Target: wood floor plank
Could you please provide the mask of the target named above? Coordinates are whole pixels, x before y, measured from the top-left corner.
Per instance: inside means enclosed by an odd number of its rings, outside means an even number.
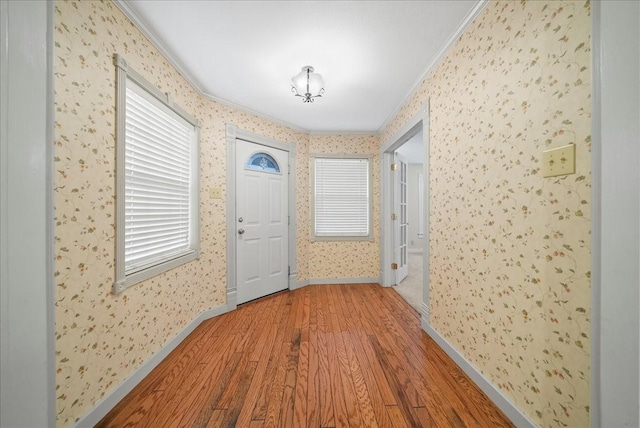
[[[299,426],[316,427],[320,425],[320,393],[319,364],[318,360],[319,356],[318,345],[317,324],[311,322],[309,330],[308,374],[307,391],[306,423]],[[313,314],[315,309],[312,303],[311,312]],[[309,319],[314,319],[313,315]]]
[[[395,399],[380,368],[380,373],[377,377],[375,372],[368,360],[362,344],[363,340],[367,340],[367,336],[362,333],[352,332],[344,332],[350,336],[350,341],[354,348],[356,357],[358,361],[362,377],[368,392],[369,399],[378,425],[384,428],[391,427],[385,404],[382,391],[388,396],[387,404],[395,405]]]
[[[309,379],[309,341],[304,341],[300,343],[297,373],[295,388],[294,415],[293,426],[303,427],[307,425],[307,415]]]
[[[321,427],[331,427],[335,426],[335,418],[333,392],[329,355],[329,347],[327,337],[329,333],[317,331],[317,346],[319,365],[318,375],[319,385],[319,418]]]
[[[174,427],[191,426],[195,420],[195,425],[200,426],[204,426],[210,418],[213,412],[217,407],[218,402],[225,389],[235,386],[235,384],[230,383],[234,373],[241,370],[239,367],[242,357],[242,353],[234,352],[229,360],[224,365],[215,363],[217,364],[210,365],[199,380],[200,388],[194,388],[191,393],[179,400],[177,406],[173,408],[172,414],[182,414],[183,417],[175,423],[166,424],[167,427]]]
[[[355,398],[357,401],[363,426],[372,427],[378,427],[375,414],[364,378],[356,353],[354,344],[351,341],[351,337],[348,331],[342,331],[342,337],[345,348],[346,356],[354,388]]]
[[[242,374],[235,389],[234,395],[228,405],[228,407],[222,423],[220,426],[227,427],[235,427],[246,396],[250,387],[251,382],[257,366],[257,362],[248,362],[247,366],[243,369]],[[196,424],[193,426],[200,426],[202,425]],[[223,409],[215,409],[219,411]],[[190,426],[186,424],[183,426]]]
[[[253,417],[253,411],[257,404],[258,398],[260,394],[266,386],[264,380],[266,376],[268,364],[271,360],[266,356],[255,361],[249,358],[253,362],[257,363],[256,369],[252,378],[250,387],[245,398],[244,404],[239,413],[237,422],[237,426],[246,426],[250,425]],[[271,354],[277,334],[278,325],[273,322],[269,331],[267,340],[262,343],[262,351],[267,355]]]
[[[393,428],[400,428],[417,427],[420,425],[412,425],[406,420],[403,412],[399,406],[387,406],[386,411],[387,409],[388,416]]]
[[[215,409],[212,414],[211,417],[207,423],[206,428],[219,428],[223,426],[223,422],[225,418],[227,410],[225,409]]]
[[[291,292],[283,292],[239,306],[237,310],[204,322],[98,423],[97,427],[266,427],[466,427],[510,427],[514,426],[488,398],[420,327],[420,316],[392,289],[373,284],[311,285]]]
[[[410,386],[405,375],[398,370],[398,366],[394,366],[390,359],[391,355],[384,351],[377,337],[373,336],[369,336],[370,342],[373,348],[377,358],[380,362],[385,375],[390,385],[398,403],[397,407],[401,410],[404,417],[412,426],[418,426],[416,416],[413,411],[413,407],[410,396],[414,394],[407,392]]]
[[[209,365],[214,358],[210,353],[208,358],[197,364],[184,376],[178,378],[172,388],[165,390],[165,394],[166,400],[156,402],[150,411],[150,417],[149,426],[153,426],[161,421],[169,420],[175,422],[179,422],[183,415],[177,411],[185,402],[189,403],[193,396],[198,394],[202,389],[206,388],[205,383],[211,381],[211,376],[217,376],[231,359],[234,354],[232,351],[238,339],[234,334],[230,336],[221,336],[218,344],[223,348],[225,352],[219,356],[215,364]],[[174,415],[181,415],[179,418]],[[216,371],[212,374],[212,370]]]
[[[283,399],[285,387],[285,382],[288,366],[290,363],[289,357],[290,349],[289,343],[282,343],[279,348],[280,350],[279,362],[273,382],[270,386],[270,392],[264,419],[265,420],[264,427],[271,428],[280,426],[281,416],[281,407],[283,403]]]

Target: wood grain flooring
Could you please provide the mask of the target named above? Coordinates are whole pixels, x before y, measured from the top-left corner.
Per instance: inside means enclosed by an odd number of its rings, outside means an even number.
[[[240,306],[237,310],[204,322],[186,339],[99,423],[98,427],[474,427],[509,427],[513,425],[432,340],[421,330],[419,315],[392,289],[373,284],[311,286],[274,295]]]

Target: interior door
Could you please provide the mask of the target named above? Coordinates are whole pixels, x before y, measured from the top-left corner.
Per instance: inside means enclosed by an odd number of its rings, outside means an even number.
[[[237,300],[239,304],[288,288],[288,152],[241,140],[236,140],[236,187],[237,289]]]
[[[395,259],[397,264],[396,277],[396,284],[399,284],[408,274],[408,244],[407,246],[408,230],[407,187],[407,162],[397,151],[394,155],[396,168],[394,176],[394,199],[395,227],[396,255]]]

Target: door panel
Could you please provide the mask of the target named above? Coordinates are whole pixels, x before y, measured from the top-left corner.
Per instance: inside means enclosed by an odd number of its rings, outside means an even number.
[[[396,217],[394,228],[396,253],[395,257],[397,265],[396,276],[396,284],[399,284],[408,274],[408,212],[407,189],[407,181],[408,175],[407,162],[397,151],[394,156],[395,162],[397,166],[394,176],[394,210]]]
[[[236,140],[236,188],[237,214],[236,224],[237,252],[237,302],[242,303],[288,288],[288,164],[288,152],[240,140]],[[249,167],[248,160],[257,153],[265,153],[278,163],[279,171],[261,170],[258,162]]]

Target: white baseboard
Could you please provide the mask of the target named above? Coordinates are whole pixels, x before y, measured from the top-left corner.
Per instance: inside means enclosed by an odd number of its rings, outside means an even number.
[[[471,379],[508,418],[519,428],[534,428],[537,426],[525,415],[485,377],[456,349],[439,333],[429,325],[428,319],[423,316],[421,325],[423,329],[448,355]],[[423,315],[426,309],[428,316],[428,309],[423,304]]]
[[[423,302],[421,306],[421,323],[422,327],[426,332],[426,326],[430,325],[429,324],[429,318],[430,314],[429,312],[429,308],[427,304]]]
[[[316,278],[297,281],[294,286],[290,286],[290,290],[294,290],[310,285],[325,285],[346,284],[373,283],[380,284],[380,277],[361,277],[359,278]]]
[[[379,283],[380,277],[361,277],[359,278],[314,278],[307,280],[309,285],[323,285],[346,284],[371,283]]]
[[[297,281],[294,283],[290,283],[290,290],[292,291],[306,286],[309,285],[309,280],[300,280],[302,281]]]
[[[191,333],[204,321],[231,311],[236,308],[235,301],[235,291],[232,296],[227,295],[227,304],[205,311],[199,315],[179,333],[162,348],[141,366],[132,373],[110,393],[101,400],[86,414],[78,420],[74,427],[93,427],[131,391],[156,367]],[[231,296],[234,302],[230,304]]]

